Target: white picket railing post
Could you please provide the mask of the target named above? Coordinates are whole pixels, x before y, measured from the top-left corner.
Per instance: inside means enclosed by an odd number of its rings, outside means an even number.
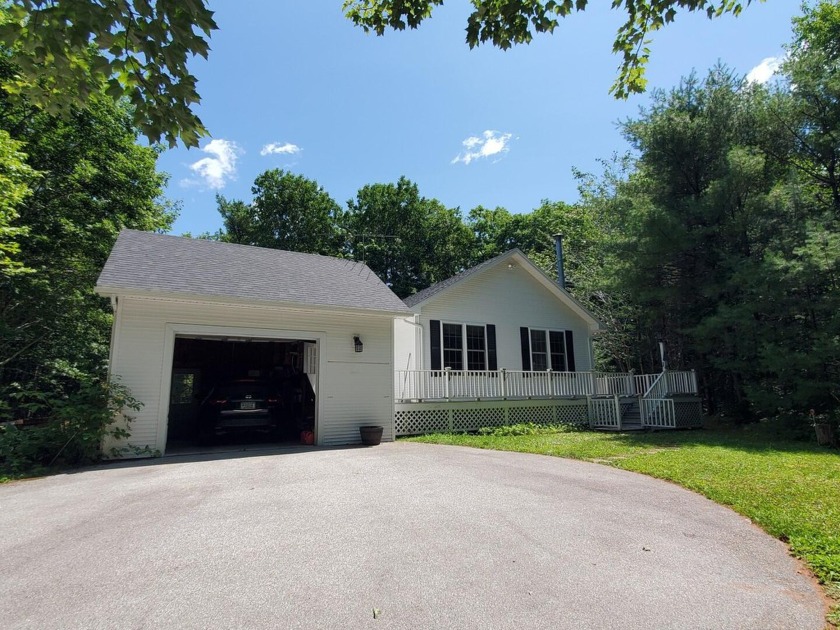
[[[450,380],[451,368],[447,366],[444,370],[445,374],[444,373],[445,378],[444,383],[444,396],[447,401],[451,400],[450,399]]]
[[[503,367],[500,371],[500,375],[501,383],[500,381],[501,389],[501,395],[503,399],[507,399],[507,369]]]
[[[621,410],[619,400],[619,395],[614,393],[614,402],[615,416],[619,432],[622,428],[622,423]]]

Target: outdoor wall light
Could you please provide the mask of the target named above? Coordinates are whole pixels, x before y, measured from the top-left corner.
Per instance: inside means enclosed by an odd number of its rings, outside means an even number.
[[[355,352],[359,353],[363,352],[363,343],[359,336],[357,335],[353,337]]]

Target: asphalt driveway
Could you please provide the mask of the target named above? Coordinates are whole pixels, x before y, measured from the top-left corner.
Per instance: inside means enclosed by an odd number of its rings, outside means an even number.
[[[268,452],[245,457],[175,458],[140,464],[105,466],[72,474],[0,486],[0,625],[4,628],[724,628],[823,628],[825,611],[819,593],[780,544],[731,511],[674,485],[604,466],[540,456],[403,443],[363,449]]]

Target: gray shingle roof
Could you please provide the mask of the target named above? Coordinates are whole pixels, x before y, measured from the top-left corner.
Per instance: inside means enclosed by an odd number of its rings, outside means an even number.
[[[496,264],[500,259],[511,256],[515,252],[521,251],[514,249],[477,265],[449,278],[434,284],[404,299],[404,303],[410,308],[470,276]]]
[[[408,312],[401,300],[363,263],[324,256],[171,236],[132,230],[122,230],[97,282],[97,289],[100,293],[111,294],[124,290],[134,292],[229,298],[267,302],[276,302],[393,312]]]

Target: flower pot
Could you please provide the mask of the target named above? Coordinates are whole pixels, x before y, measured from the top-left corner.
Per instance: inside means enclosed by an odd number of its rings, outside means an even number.
[[[362,445],[373,446],[380,445],[383,432],[383,426],[360,426],[359,428]]]

